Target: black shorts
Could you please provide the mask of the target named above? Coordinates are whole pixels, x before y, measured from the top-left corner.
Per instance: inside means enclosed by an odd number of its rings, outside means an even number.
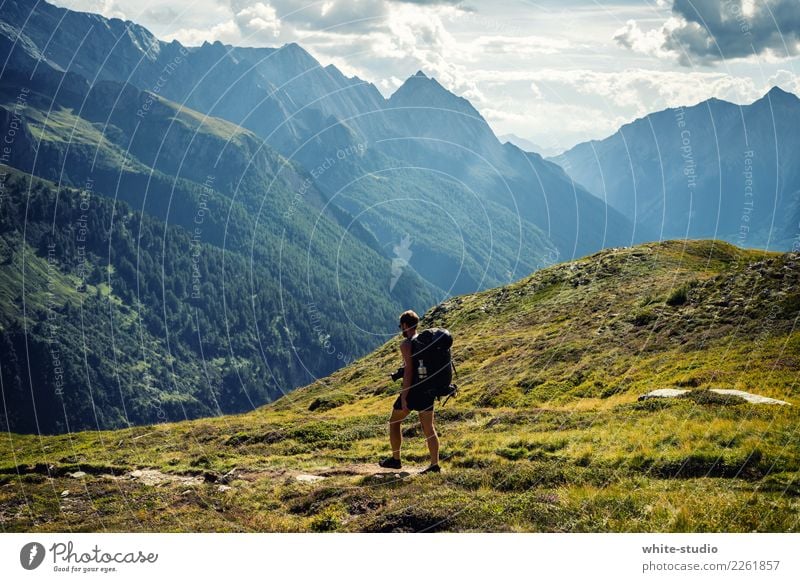
[[[410,410],[420,411],[433,410],[434,406],[435,396],[429,394],[427,390],[410,388],[407,397],[407,405]],[[401,395],[398,396],[392,407],[396,410],[401,410]]]

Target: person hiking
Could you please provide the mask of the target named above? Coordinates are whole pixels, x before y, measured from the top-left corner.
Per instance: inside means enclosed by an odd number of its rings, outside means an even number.
[[[418,335],[416,329],[420,318],[414,311],[408,310],[401,314],[399,325],[404,338],[400,346],[404,369],[402,390],[394,403],[390,419],[390,441],[392,452],[392,456],[379,462],[380,467],[398,469],[402,467],[400,452],[402,441],[401,421],[409,415],[412,410],[418,411],[420,421],[430,454],[430,465],[421,473],[440,472],[439,461],[439,440],[434,425],[434,396],[422,389],[415,389],[417,374],[413,361],[413,340]]]

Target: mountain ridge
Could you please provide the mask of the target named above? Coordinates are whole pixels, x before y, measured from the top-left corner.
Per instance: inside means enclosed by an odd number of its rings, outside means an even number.
[[[608,138],[583,143],[549,160],[561,164],[571,177],[635,223],[637,230],[655,233],[655,239],[685,236],[692,238],[713,237],[744,245],[789,249],[797,233],[796,216],[800,215],[800,176],[789,161],[800,152],[800,146],[792,131],[800,121],[800,98],[777,87],[773,88],[751,104],[741,105],[718,99],[711,99],[692,106],[671,108],[656,112],[624,125]]]
[[[413,208],[392,208],[390,216],[376,216],[370,211],[376,200],[429,199],[433,205],[442,205],[442,197],[428,193],[459,189],[459,199],[475,200],[474,209],[454,215],[455,222],[467,224],[486,214],[486,225],[474,231],[464,248],[468,261],[462,265],[461,248],[447,248],[429,236],[417,244],[445,267],[440,270],[421,262],[424,253],[414,253],[411,264],[435,287],[466,292],[484,280],[493,285],[524,275],[544,262],[552,262],[554,246],[561,257],[580,256],[603,246],[626,243],[632,228],[619,212],[593,207],[598,203],[567,180],[553,173],[543,160],[506,159],[506,154],[484,119],[475,117],[475,123],[453,122],[456,113],[439,110],[436,123],[424,123],[419,115],[402,116],[402,111],[387,113],[387,101],[371,83],[347,81],[313,59],[302,47],[227,49],[221,42],[186,48],[177,43],[160,43],[156,63],[135,52],[135,46],[125,34],[114,41],[100,42],[107,60],[102,69],[97,59],[83,57],[82,49],[71,53],[85,77],[128,81],[142,89],[152,89],[165,69],[167,73],[158,93],[166,98],[209,115],[222,118],[250,129],[284,155],[312,170],[339,153],[367,148],[363,156],[347,156],[315,180],[316,186],[361,220],[383,246],[391,247],[404,237],[402,216],[411,216],[422,227]],[[509,212],[519,224],[513,241],[508,233],[488,261],[490,244],[481,231],[502,232]],[[447,107],[474,115],[474,109],[467,101],[444,90],[436,81],[427,81]],[[77,36],[89,27],[86,23],[73,27],[69,36],[59,28],[47,28],[57,44],[79,46]],[[367,185],[364,180],[394,167],[416,167],[412,172],[393,172],[391,183],[381,179]],[[296,53],[305,65],[281,65],[280,58]],[[28,26],[36,26],[37,15],[49,12],[48,4],[40,2]],[[469,171],[471,149],[482,158],[475,171]],[[437,139],[454,143],[449,152],[443,147],[431,150]],[[460,238],[459,230],[446,226],[448,238]],[[541,184],[536,172],[550,175],[550,181]],[[430,135],[432,126],[446,133],[440,136]],[[442,214],[438,221],[446,225],[453,220]],[[22,28],[21,18],[8,20]],[[34,68],[35,59],[29,58],[26,67]],[[60,58],[70,53],[66,50],[54,55]],[[607,226],[595,216],[607,217]],[[515,204],[513,199],[527,201],[524,205]],[[407,139],[404,147],[396,138]]]

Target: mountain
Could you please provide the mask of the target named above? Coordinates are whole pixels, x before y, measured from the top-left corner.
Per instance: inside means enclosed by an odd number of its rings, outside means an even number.
[[[388,102],[388,108],[392,114],[391,120],[394,132],[406,132],[398,136],[402,139],[437,139],[444,143],[469,144],[477,150],[491,151],[492,146],[499,142],[483,118],[468,100],[453,94],[447,90],[433,78],[427,77],[421,70],[408,79],[393,93]],[[432,150],[436,145],[428,145]]]
[[[281,48],[235,48],[219,43],[205,43],[199,47],[185,47],[176,41],[168,43],[159,40],[145,28],[131,21],[103,17],[97,14],[74,11],[36,0],[10,0],[4,3],[0,23],[0,45],[11,69],[33,70],[40,61],[60,71],[75,72],[93,83],[102,80],[122,82],[156,93],[187,107],[240,124],[263,136],[270,136],[270,143],[287,149],[306,141],[332,113],[341,118],[382,99],[376,88],[357,79],[348,79],[336,71],[322,68],[309,54],[294,43]],[[314,108],[304,108],[306,99],[314,99],[324,94],[326,99],[316,100]]]
[[[518,136],[515,134],[511,133],[498,136],[498,138],[502,143],[509,142],[523,150],[536,153],[545,157],[550,157],[555,156],[561,153],[560,149],[551,148],[540,145],[529,140]]]
[[[386,421],[399,387],[387,378],[400,359],[397,338],[343,368],[260,409],[240,415],[103,432],[87,431],[65,437],[7,434],[8,446],[0,448],[0,511],[6,531],[344,531],[751,532],[796,532],[800,469],[798,450],[800,334],[795,325],[800,309],[800,255],[747,250],[719,241],[683,240],[606,250],[580,260],[554,265],[510,285],[448,299],[425,313],[421,326],[445,326],[453,332],[459,396],[436,411],[443,472],[417,476],[428,454],[415,414],[404,422],[403,470],[385,471],[376,466],[389,448]],[[790,406],[748,404],[743,398],[714,393],[707,388],[744,390],[790,402]],[[639,400],[640,395],[658,388],[688,389],[683,398]]]
[[[520,137],[512,133],[508,134],[499,135],[498,138],[502,143],[509,142],[526,151],[539,153],[541,155],[541,151],[538,146],[529,140]]]
[[[1,16],[0,36],[13,67],[31,71],[41,58],[55,69],[74,71],[92,82],[104,80],[128,83],[203,113],[235,123],[254,132],[284,156],[302,165],[313,177],[314,185],[338,206],[348,211],[374,236],[386,255],[418,272],[432,287],[460,294],[512,281],[560,258],[567,258],[630,242],[632,227],[623,217],[573,185],[560,169],[537,156],[501,145],[471,105],[423,75],[411,78],[387,101],[371,83],[347,77],[331,65],[324,67],[296,43],[276,48],[235,47],[217,42],[194,47],[160,41],[144,28],[131,22],[69,11],[36,0],[9,0]],[[433,147],[434,140],[452,140],[451,148]]]
[[[573,183],[560,167],[535,153],[525,152],[512,144],[501,144],[483,118],[468,101],[449,92],[435,80],[420,72],[407,80],[391,97],[383,114],[392,132],[377,140],[377,147],[389,155],[412,165],[431,168],[460,182],[476,197],[503,206],[521,222],[528,223],[545,233],[556,249],[555,257],[568,258],[582,256],[608,246],[631,244],[632,226],[622,215],[607,206],[580,186]]]
[[[691,107],[669,109],[649,115],[624,126],[607,139],[580,144],[555,159],[573,179],[604,200],[635,223],[637,232],[658,238],[687,237],[692,238],[715,237],[742,245],[776,249],[790,249],[798,234],[800,219],[800,171],[794,162],[800,155],[800,99],[776,87],[750,105],[742,106],[716,99],[712,99]]]
[[[373,348],[396,322],[397,314],[410,307],[422,310],[434,303],[434,290],[408,268],[390,290],[389,284],[395,267],[369,232],[316,188],[307,172],[265,145],[256,135],[228,122],[208,117],[147,91],[113,81],[88,82],[76,73],[62,73],[41,62],[33,78],[14,70],[0,78],[0,132],[13,142],[3,151],[2,239],[7,255],[0,272],[4,298],[0,321],[3,328],[2,369],[11,431],[41,433],[65,432],[93,427],[101,429],[249,410],[331,371]],[[58,346],[58,356],[50,356],[53,342]]]

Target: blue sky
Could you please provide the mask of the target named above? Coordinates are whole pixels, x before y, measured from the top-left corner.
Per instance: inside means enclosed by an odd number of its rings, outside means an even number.
[[[372,82],[387,96],[406,78],[420,69],[474,104],[498,134],[515,133],[553,152],[586,140],[606,137],[627,122],[665,107],[693,104],[714,96],[738,103],[751,103],[775,85],[800,94],[800,0],[652,0],[604,2],[595,1],[453,0],[54,0],[55,5],[131,20],[145,26],[162,40],[176,39],[189,47],[216,40],[242,46],[279,46],[287,42],[298,42],[324,65],[332,63],[347,73]]]

